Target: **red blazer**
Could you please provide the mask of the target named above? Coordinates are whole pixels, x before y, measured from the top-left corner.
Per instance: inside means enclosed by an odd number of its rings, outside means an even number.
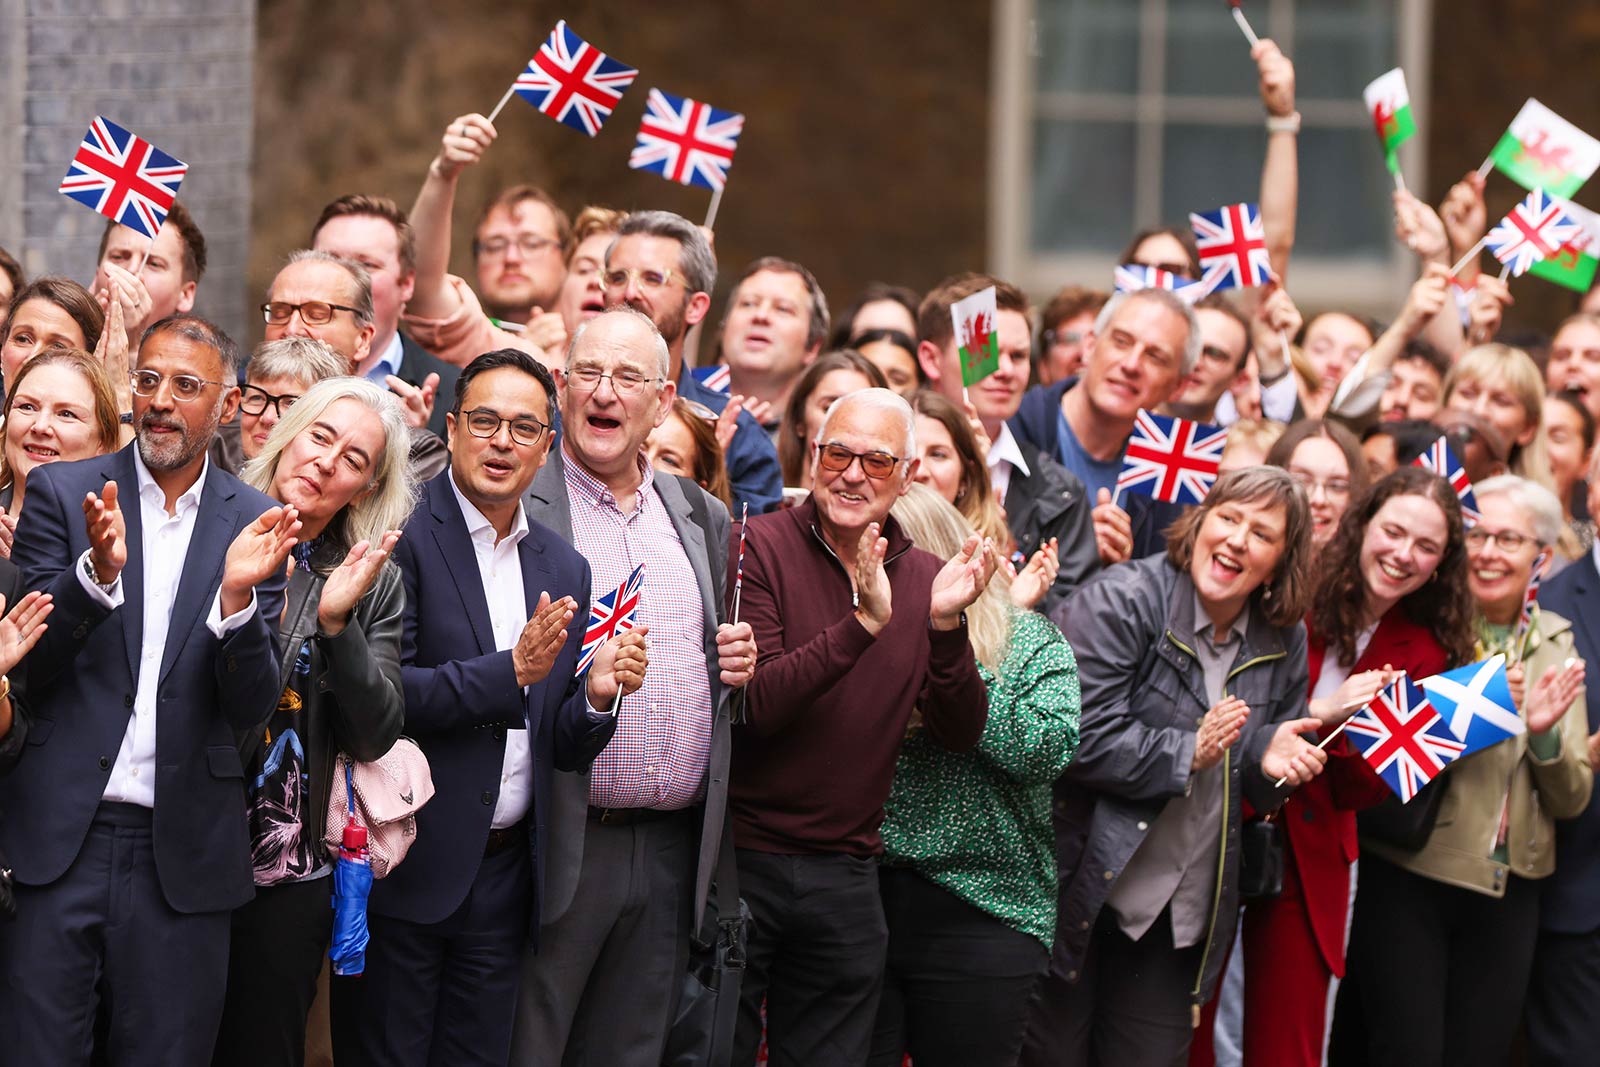
[[[1299,878],[1306,915],[1321,954],[1333,975],[1344,975],[1344,944],[1349,888],[1349,864],[1358,857],[1355,811],[1377,804],[1390,793],[1386,785],[1370,769],[1355,748],[1342,736],[1329,746],[1325,772],[1290,796],[1280,813],[1288,845],[1286,853]],[[1421,679],[1448,667],[1447,653],[1426,628],[1411,622],[1394,608],[1382,618],[1364,654],[1352,665],[1351,674],[1391,665]],[[1326,645],[1313,630],[1308,635],[1310,690],[1316,690]]]

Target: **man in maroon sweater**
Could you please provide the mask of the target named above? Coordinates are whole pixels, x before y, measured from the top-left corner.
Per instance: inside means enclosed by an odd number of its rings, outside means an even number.
[[[753,912],[733,1064],[743,1067],[755,1063],[764,998],[772,1067],[864,1064],[878,1002],[887,936],[877,884],[879,830],[900,744],[914,710],[935,739],[956,752],[976,746],[986,721],[987,699],[968,639],[964,611],[986,587],[996,564],[995,546],[974,536],[948,564],[912,545],[889,515],[891,504],[913,482],[916,468],[913,412],[903,399],[886,389],[867,389],[842,398],[832,406],[813,446],[813,495],[795,508],[750,519],[745,549],[742,618],[753,626],[761,656],[748,690],[747,723],[735,727],[728,810],[734,826],[741,893]]]

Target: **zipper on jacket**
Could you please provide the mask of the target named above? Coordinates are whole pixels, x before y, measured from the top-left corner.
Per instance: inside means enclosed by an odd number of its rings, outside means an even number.
[[[859,609],[859,592],[849,569],[837,555],[821,534],[815,524],[811,524],[809,528],[812,535],[839,567],[850,584],[851,590],[852,610]],[[881,565],[886,568],[890,562],[897,559],[913,546],[909,545],[892,554],[887,554]]]

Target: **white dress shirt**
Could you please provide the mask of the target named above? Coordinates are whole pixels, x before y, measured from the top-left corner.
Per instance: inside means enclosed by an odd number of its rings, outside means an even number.
[[[1020,471],[1023,477],[1031,476],[1031,471],[1017,442],[1007,424],[1002,423],[999,435],[992,441],[987,453],[986,462],[992,484],[1003,502],[1006,498],[1013,469]]]
[[[471,536],[481,581],[487,601],[497,652],[513,649],[528,619],[518,544],[531,531],[524,507],[516,507],[513,531],[497,542],[494,525],[462,494],[452,473],[450,483]],[[499,793],[491,824],[494,829],[510,828],[526,815],[531,804],[532,764],[526,722],[507,730]]]
[[[155,798],[157,687],[171,623],[171,614],[189,549],[209,467],[207,459],[194,483],[178,498],[173,516],[166,513],[164,491],[157,485],[135,447],[133,451],[140,508],[143,586],[142,609],[143,630],[133,711],[102,799],[154,808]],[[250,619],[258,607],[253,589],[247,607],[225,619],[221,617],[220,588],[213,600],[206,624],[219,641]],[[87,549],[75,564],[78,579],[90,597],[113,611],[125,603],[121,574],[108,588],[94,584],[84,570]]]

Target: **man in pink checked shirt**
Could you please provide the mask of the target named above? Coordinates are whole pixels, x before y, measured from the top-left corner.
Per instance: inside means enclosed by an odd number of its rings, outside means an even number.
[[[731,520],[720,502],[689,480],[653,471],[642,453],[649,432],[666,419],[675,396],[667,344],[648,316],[624,306],[603,313],[577,328],[562,373],[562,439],[526,497],[529,516],[567,538],[591,562],[594,597],[616,589],[637,565],[644,565],[637,622],[649,627],[651,668],[641,689],[622,701],[612,742],[586,775],[557,775],[549,820],[548,879],[537,955],[526,955],[512,1062],[659,1066],[687,966],[690,933],[701,919],[723,837],[730,740],[727,698],[753,676],[756,651],[749,624],[726,624],[726,565]]]

